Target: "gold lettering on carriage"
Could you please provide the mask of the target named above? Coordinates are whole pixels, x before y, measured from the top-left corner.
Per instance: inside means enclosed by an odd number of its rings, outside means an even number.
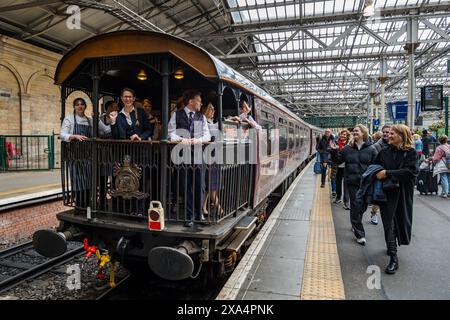
[[[122,165],[118,163],[115,164],[113,170],[113,174],[115,178],[114,189],[109,193],[113,197],[122,197],[125,199],[129,199],[133,198],[142,199],[146,198],[150,195],[139,191],[140,184],[140,180],[142,173],[142,169],[135,164],[131,164],[131,158],[129,155],[125,155]]]

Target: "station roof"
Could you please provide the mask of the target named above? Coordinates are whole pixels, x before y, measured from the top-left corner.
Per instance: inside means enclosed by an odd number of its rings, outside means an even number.
[[[406,24],[409,17],[418,19],[418,34],[415,61],[416,83],[418,87],[428,84],[444,84],[448,95],[447,61],[450,50],[450,1],[445,0],[168,0],[84,0],[78,1],[58,0],[5,0],[0,7],[0,32],[18,39],[30,42],[63,54],[89,37],[112,31],[133,29],[159,31],[178,36],[204,48],[212,54],[241,73],[301,116],[366,115],[369,79],[374,79],[379,93],[379,79],[384,59],[386,68],[386,101],[403,100],[407,97],[408,67]],[[81,13],[81,29],[68,29],[67,22],[74,5],[78,5]]]

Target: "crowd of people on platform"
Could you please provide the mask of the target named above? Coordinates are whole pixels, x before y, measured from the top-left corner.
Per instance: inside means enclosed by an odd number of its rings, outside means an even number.
[[[397,245],[409,245],[411,237],[414,189],[420,168],[430,167],[434,176],[440,175],[441,192],[440,196],[444,198],[450,198],[450,147],[447,136],[441,135],[438,140],[429,132],[423,129],[422,136],[417,133],[413,134],[407,126],[400,124],[383,126],[380,132],[370,135],[368,128],[360,124],[350,130],[346,129],[333,133],[331,129],[326,129],[323,135],[316,137],[317,160],[320,164],[321,187],[324,188],[328,176],[334,204],[342,204],[344,209],[350,211],[350,221],[357,243],[364,246],[367,242],[363,225],[363,215],[370,205],[370,223],[377,226],[379,214],[383,223],[387,252],[391,260],[384,271],[389,274],[394,274],[398,268]]]

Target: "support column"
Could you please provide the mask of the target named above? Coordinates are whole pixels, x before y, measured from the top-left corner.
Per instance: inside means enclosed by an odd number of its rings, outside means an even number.
[[[380,118],[379,116],[380,124],[380,130],[385,124],[386,103],[385,94],[385,83],[388,78],[387,73],[387,62],[385,57],[383,57],[380,63],[380,75],[378,79],[380,82],[381,87],[380,94]]]
[[[370,77],[369,82],[368,88],[369,94],[368,109],[369,133],[372,134],[373,132],[373,119],[374,101],[374,97],[376,93],[375,88],[375,80],[371,78]]]
[[[417,12],[411,11],[407,21],[407,44],[403,47],[408,53],[409,66],[408,69],[408,107],[407,124],[412,130],[414,127],[415,118],[416,100],[416,92],[415,69],[415,50],[419,47],[418,38],[418,23]]]
[[[99,105],[99,86],[100,78],[99,63],[95,61],[92,67],[92,71],[91,77],[93,82],[92,91],[93,117],[93,135],[91,140],[92,152],[92,160],[92,164],[91,189],[91,198],[90,205],[93,213],[97,212],[97,177],[98,173],[97,160],[98,159],[97,152],[97,144],[96,139],[98,136],[98,131],[99,113],[98,109]],[[86,209],[89,211],[89,208]]]
[[[164,57],[162,61],[162,68],[161,72],[162,76],[162,94],[161,117],[162,124],[161,133],[160,143],[161,149],[161,178],[160,182],[161,198],[161,202],[165,213],[168,214],[168,209],[169,209],[167,196],[168,192],[168,175],[170,156],[167,145],[168,141],[168,133],[169,111],[169,71],[168,58]]]

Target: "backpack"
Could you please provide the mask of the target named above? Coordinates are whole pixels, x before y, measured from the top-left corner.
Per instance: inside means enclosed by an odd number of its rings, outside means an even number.
[[[446,165],[447,169],[449,169],[450,171],[450,150],[448,146],[445,146],[444,152],[445,154],[445,159],[443,158],[444,161]]]

